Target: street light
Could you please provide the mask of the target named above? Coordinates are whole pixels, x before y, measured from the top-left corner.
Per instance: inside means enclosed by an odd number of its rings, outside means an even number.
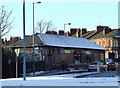
[[[25,0],[23,0],[23,46],[24,50],[23,63],[23,79],[25,82],[26,78],[26,55],[25,42]]]
[[[34,4],[40,4],[42,2],[33,2],[33,75],[35,75],[35,66],[34,53],[34,45],[35,41],[34,36],[35,31],[34,28]]]
[[[71,25],[71,23],[65,23],[64,26],[64,34],[65,32],[65,25]]]

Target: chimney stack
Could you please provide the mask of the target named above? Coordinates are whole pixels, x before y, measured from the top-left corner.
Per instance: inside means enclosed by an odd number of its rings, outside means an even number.
[[[75,34],[76,34],[77,30],[77,28],[71,28],[70,31],[71,36]]]
[[[76,37],[80,37],[80,36],[81,31],[79,27],[76,32]]]
[[[99,27],[98,25],[96,31],[99,32],[103,31],[104,27],[104,26],[99,25]]]
[[[81,32],[81,36],[85,34],[86,32],[87,34],[87,29],[86,28],[82,28]]]
[[[104,26],[103,33],[103,35],[105,35],[111,31],[111,28],[107,27],[109,26]]]
[[[97,32],[99,32],[103,31],[103,35],[105,35],[111,31],[112,29],[107,26],[103,26],[99,25],[101,26],[97,26]]]
[[[59,30],[59,35],[64,35],[64,30]]]
[[[65,34],[66,36],[70,36],[70,34],[68,30]]]

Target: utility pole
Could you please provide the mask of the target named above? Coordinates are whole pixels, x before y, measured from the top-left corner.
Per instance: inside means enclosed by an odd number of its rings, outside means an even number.
[[[35,53],[35,48],[34,50],[35,46],[34,43],[35,45],[35,37],[34,39],[35,36],[34,37],[35,32],[34,27],[34,4],[40,4],[42,2],[33,2],[33,34],[32,38],[34,38],[32,39],[33,45],[33,74],[35,77],[35,57],[34,59]]]
[[[26,78],[26,55],[25,42],[25,0],[23,0],[23,46],[24,50],[23,63],[23,79],[25,82]]]
[[[34,44],[35,40],[34,42],[34,32],[35,34],[34,27],[34,1],[33,4],[33,74],[35,77],[35,63],[34,52],[35,54],[34,49],[35,48]]]

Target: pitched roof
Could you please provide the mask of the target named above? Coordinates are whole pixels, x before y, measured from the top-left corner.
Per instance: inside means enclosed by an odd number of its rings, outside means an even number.
[[[109,33],[105,35],[107,36],[105,37],[115,37],[118,33],[118,29],[112,29],[114,30]]]
[[[25,47],[33,47],[33,41],[32,40],[33,36],[31,35],[25,38]],[[23,39],[15,43],[10,45],[10,47],[16,48],[21,47],[22,49],[23,45]],[[34,37],[35,43],[35,45],[40,45],[41,44],[42,46],[42,42],[36,33]]]
[[[93,31],[89,31],[80,37],[88,39],[90,39],[88,38],[96,34],[96,31],[94,29]]]
[[[78,48],[91,49],[102,50],[106,50],[106,48],[100,46],[92,42],[91,41],[84,38],[79,38],[68,36],[62,35],[58,35],[46,34],[38,33],[40,34],[36,34],[35,37],[35,46],[50,46],[57,47],[72,48]],[[25,39],[26,45],[26,47],[32,47],[32,36],[30,36]],[[16,48],[18,47],[22,47],[23,45],[23,40],[20,41],[15,43],[10,46]]]
[[[92,42],[91,41],[84,38],[78,38],[69,36],[61,35],[57,35],[43,34],[39,34],[37,35],[41,38],[39,39],[42,39],[43,44],[47,46],[53,46],[71,48],[80,48],[91,49],[106,50],[106,49]]]
[[[103,33],[103,31],[100,32],[96,32],[96,31],[91,31],[83,35],[82,37],[84,38],[87,38],[87,39],[108,38],[108,37],[115,37],[117,34],[118,33],[118,29],[113,29],[112,31],[104,35]],[[120,37],[120,35],[119,36]],[[86,35],[86,36],[85,36]],[[118,36],[117,37],[118,37]]]

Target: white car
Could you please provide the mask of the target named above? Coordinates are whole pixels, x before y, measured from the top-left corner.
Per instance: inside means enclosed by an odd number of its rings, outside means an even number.
[[[89,64],[88,65],[88,71],[97,71],[97,64],[99,66],[100,70],[106,70],[106,65],[105,65],[101,62],[93,61],[95,62],[93,62]]]

